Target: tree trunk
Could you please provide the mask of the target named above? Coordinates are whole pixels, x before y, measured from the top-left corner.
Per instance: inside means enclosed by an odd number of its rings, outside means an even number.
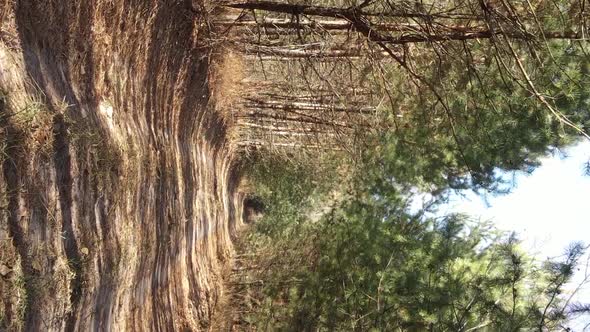
[[[246,99],[252,103],[245,106],[272,109],[282,109],[286,110],[293,109],[293,110],[322,111],[336,112],[358,114],[374,114],[376,110],[375,107],[368,106],[366,107],[350,107],[316,103],[304,102],[287,102],[267,101],[248,98]]]
[[[336,58],[359,57],[364,53],[359,49],[347,49],[349,50],[339,49],[312,50],[304,49],[291,49],[283,47],[262,46],[256,45],[248,45],[243,48],[247,54],[265,55],[274,56],[282,58]]]
[[[342,19],[350,22],[353,28],[366,36],[369,40],[382,43],[395,44],[401,44],[425,42],[446,41],[459,41],[475,39],[488,39],[498,35],[504,35],[510,38],[517,39],[531,39],[535,37],[544,37],[548,39],[583,39],[583,34],[572,31],[540,31],[537,36],[526,35],[519,31],[512,32],[510,31],[503,32],[499,30],[480,29],[459,29],[456,31],[437,33],[424,31],[416,34],[410,35],[393,36],[381,34],[378,29],[378,25],[373,25],[367,18],[374,14],[365,13],[356,7],[347,8],[327,7],[280,3],[260,0],[256,1],[238,3],[226,5],[229,7],[241,9],[258,10],[295,15],[297,16],[308,15],[330,18]],[[396,17],[400,18],[419,17],[428,19],[441,18],[442,16],[435,14],[428,14],[399,12],[400,13],[386,13],[381,15],[385,17]]]
[[[350,22],[346,20],[303,20],[299,21],[295,20],[274,18],[264,18],[262,21],[248,20],[241,21],[236,18],[228,18],[214,22],[216,24],[226,26],[254,28],[277,29],[288,29],[299,30],[308,28],[309,29],[332,31],[335,30],[354,30],[354,25]],[[375,29],[382,31],[396,32],[413,31],[420,29],[420,25],[407,23],[379,23],[374,25]]]
[[[349,20],[353,16],[380,16],[383,14],[371,14],[362,12],[357,8],[353,7],[344,9],[336,7],[329,7],[305,5],[295,4],[279,3],[272,1],[259,0],[257,1],[241,2],[225,5],[232,8],[251,10],[259,10],[280,13],[295,15],[309,15]],[[401,12],[397,13],[392,13],[385,16],[412,18],[429,18],[434,16],[421,13]]]

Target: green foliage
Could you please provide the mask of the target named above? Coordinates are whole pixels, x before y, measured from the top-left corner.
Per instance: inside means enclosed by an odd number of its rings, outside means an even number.
[[[264,156],[257,154],[249,157],[245,172],[250,180],[255,185],[254,192],[265,204],[265,218],[275,220],[271,223],[260,223],[256,225],[258,232],[267,236],[276,236],[281,232],[287,232],[304,221],[306,217],[302,212],[312,210],[330,190],[336,186],[338,178],[333,176],[336,169],[339,157],[335,156],[327,156],[314,160],[298,159],[294,160],[283,156],[273,155]]]
[[[498,231],[489,223],[476,222],[463,215],[433,216],[426,211],[409,212],[412,199],[407,188],[388,177],[390,168],[365,164],[361,170],[366,176],[353,182],[344,190],[340,186],[341,197],[335,201],[327,194],[339,184],[329,172],[313,171],[313,164],[294,164],[267,158],[265,163],[258,162],[251,170],[260,196],[267,204],[266,214],[247,236],[248,250],[254,253],[249,279],[260,280],[260,284],[249,293],[255,304],[246,319],[251,325],[263,330],[310,331],[314,330],[403,331],[480,331],[552,330],[562,326],[572,312],[561,295],[585,249],[579,243],[571,247],[562,261],[549,261],[540,265],[522,251],[515,236]],[[326,204],[328,208],[321,218],[313,220],[308,212]]]
[[[584,45],[573,38],[547,40],[544,31],[579,31],[580,17],[576,16],[577,1],[540,2],[534,8],[527,3],[480,1],[447,1],[433,4],[428,18],[407,19],[405,14],[420,14],[422,10],[415,2],[368,1],[363,24],[395,23],[420,25],[416,34],[444,33],[443,27],[470,23],[430,14],[439,13],[473,16],[485,29],[505,29],[502,35],[479,39],[430,41],[403,46],[403,57],[394,61],[366,60],[372,70],[368,90],[384,98],[379,103],[379,125],[372,136],[366,129],[362,159],[336,202],[326,195],[335,184],[333,174],[317,172],[312,162],[309,168],[292,168],[272,160],[268,166],[253,168],[254,180],[269,210],[247,239],[257,255],[255,278],[264,281],[255,294],[257,304],[248,321],[264,330],[483,331],[555,330],[561,328],[570,314],[587,311],[586,305],[571,306],[562,294],[585,248],[580,244],[571,245],[561,261],[536,262],[520,249],[517,237],[499,232],[489,224],[476,222],[463,215],[432,216],[428,210],[411,212],[412,192],[432,192],[436,201],[449,189],[467,189],[503,192],[505,187],[499,171],[533,171],[540,156],[574,142],[580,133],[590,130],[589,59]],[[361,2],[317,1],[312,4],[351,8]],[[329,208],[319,220],[308,215],[323,202]],[[372,43],[373,50],[395,49],[394,42]]]
[[[297,227],[281,221],[279,216],[265,217],[250,238],[251,243],[257,243],[260,252],[275,252],[269,256],[257,256],[256,263],[265,266],[256,277],[264,281],[260,306],[249,319],[263,329],[292,330],[345,330],[464,331],[481,326],[490,331],[514,331],[523,329],[556,328],[566,316],[560,295],[567,280],[571,278],[574,267],[583,251],[581,245],[572,246],[563,262],[548,262],[540,268],[521,250],[515,237],[500,233],[487,223],[477,223],[462,215],[450,215],[443,218],[424,217],[421,213],[408,214],[408,199],[397,191],[383,197],[356,191],[319,221],[311,223],[299,217]],[[259,246],[263,238],[267,239],[264,250]],[[289,229],[288,234],[278,232],[277,228]]]
[[[382,106],[382,113],[393,130],[380,135],[376,145],[379,153],[370,152],[374,162],[388,168],[387,173],[401,183],[410,183],[430,192],[440,188],[502,190],[502,181],[496,176],[498,170],[531,172],[538,164],[536,159],[552,150],[572,143],[579,133],[567,126],[535,96],[517,68],[518,64],[514,57],[499,57],[496,43],[492,41],[445,42],[443,56],[435,52],[436,48],[415,46],[421,57],[413,57],[412,67],[418,78],[408,75],[407,70],[393,65],[384,67],[388,74],[385,78],[373,77],[374,89],[388,94],[390,101]],[[514,42],[510,46],[516,49],[537,91],[547,99],[557,112],[582,130],[588,131],[590,124],[590,99],[586,87],[590,82],[588,58],[582,46],[571,42],[550,42],[549,47],[536,51],[536,58],[527,53],[527,44]]]

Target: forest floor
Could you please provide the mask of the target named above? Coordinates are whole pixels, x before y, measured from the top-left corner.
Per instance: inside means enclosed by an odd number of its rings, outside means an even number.
[[[210,330],[213,312],[223,292],[221,281],[232,256],[231,237],[241,223],[242,196],[237,189],[236,154],[227,139],[228,131],[216,101],[222,88],[219,70],[224,64],[223,50],[212,47],[209,20],[215,13],[214,6],[202,1],[88,1],[71,0],[52,2],[1,0],[0,9],[0,185],[0,330]]]

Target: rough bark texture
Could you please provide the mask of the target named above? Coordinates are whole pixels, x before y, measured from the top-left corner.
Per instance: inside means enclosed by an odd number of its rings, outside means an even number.
[[[1,155],[0,202],[0,329],[43,330],[119,331],[128,330],[204,330],[209,328],[213,308],[221,294],[220,282],[222,268],[232,251],[230,235],[241,220],[241,196],[237,191],[233,152],[226,142],[224,126],[209,102],[212,87],[209,82],[212,51],[207,45],[208,30],[205,4],[195,1],[61,0],[57,1],[3,0],[0,4],[0,120]],[[44,108],[38,113],[48,116],[45,126],[23,126],[18,120],[33,100]]]

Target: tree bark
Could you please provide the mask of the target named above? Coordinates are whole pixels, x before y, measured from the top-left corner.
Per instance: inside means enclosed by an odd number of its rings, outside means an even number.
[[[366,107],[346,107],[334,105],[305,102],[288,102],[266,101],[248,98],[246,99],[252,103],[245,106],[273,109],[283,109],[287,110],[291,109],[296,110],[319,111],[337,112],[357,114],[373,114],[377,110],[373,107],[368,106]]]
[[[306,58],[339,58],[358,57],[364,54],[363,50],[359,49],[321,49],[317,50],[301,49],[293,49],[282,47],[278,47],[255,45],[247,45],[243,47],[246,54],[250,54],[274,56],[281,58],[299,59]]]
[[[290,29],[299,30],[308,28],[313,29],[330,31],[337,30],[354,30],[354,25],[350,22],[346,20],[303,20],[299,21],[286,19],[266,18],[260,21],[250,20],[241,21],[236,18],[228,18],[214,22],[215,24],[226,26],[255,28],[276,29]],[[404,23],[379,23],[374,25],[376,30],[394,32],[415,31],[421,27],[416,24]]]
[[[241,2],[225,5],[232,8],[251,10],[259,10],[280,13],[295,15],[308,15],[324,17],[328,17],[348,20],[352,16],[383,16],[394,17],[417,18],[429,18],[437,16],[420,13],[404,12],[381,14],[383,13],[371,13],[363,12],[359,9],[354,7],[344,9],[336,7],[329,7],[305,5],[296,4],[278,3],[273,1],[259,0],[254,1]]]
[[[500,35],[504,35],[510,38],[517,39],[532,39],[535,37],[544,37],[547,39],[583,39],[582,33],[571,31],[540,31],[537,36],[526,35],[518,31],[514,32],[502,32],[501,30],[477,29],[459,29],[455,31],[439,33],[426,32],[409,35],[393,36],[381,34],[377,25],[373,25],[367,18],[374,15],[366,13],[356,7],[347,8],[327,7],[281,3],[261,0],[255,1],[238,3],[226,5],[229,7],[241,9],[258,10],[295,15],[309,15],[330,18],[342,19],[348,21],[354,29],[366,36],[371,41],[390,44],[401,44],[442,41],[461,41],[473,39],[488,39]],[[440,16],[433,14],[409,13],[401,12],[399,13],[389,13],[383,14],[383,16],[404,18],[413,17],[419,17],[433,19]]]

